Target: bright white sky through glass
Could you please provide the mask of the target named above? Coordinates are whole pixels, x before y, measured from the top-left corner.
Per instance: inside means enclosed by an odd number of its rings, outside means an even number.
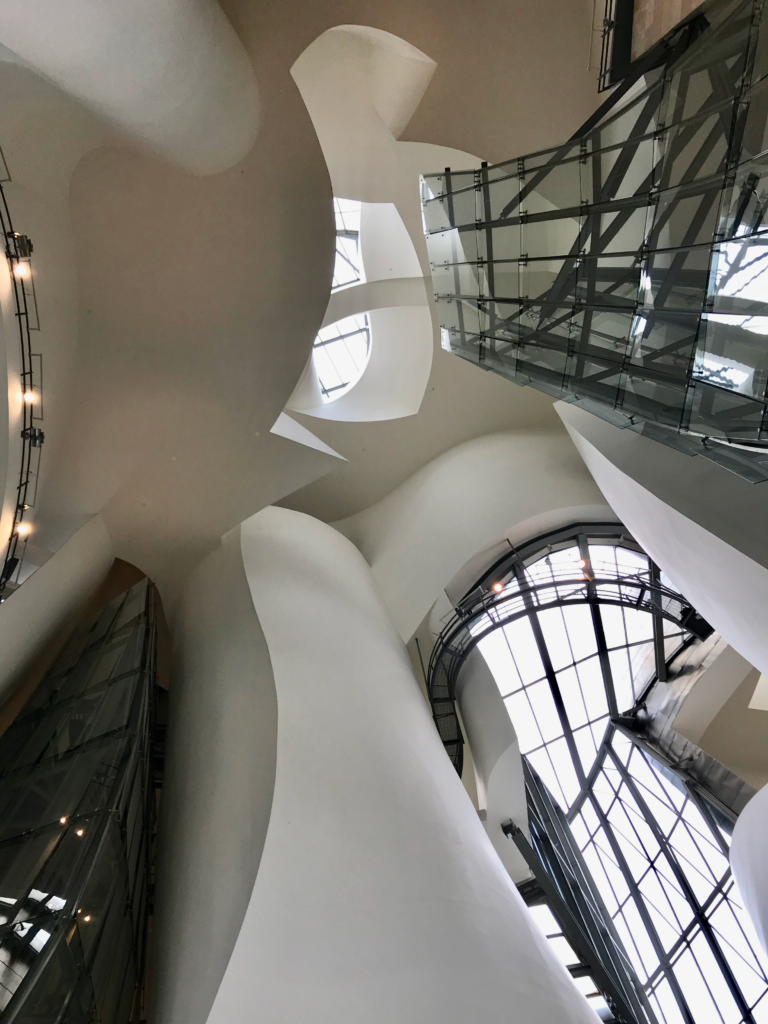
[[[332,292],[365,281],[360,251],[360,227],[362,203],[351,200],[334,198],[334,208],[336,223],[336,252],[333,277]]]
[[[360,378],[368,361],[371,338],[370,326],[368,314],[364,313],[351,317],[345,318],[320,330],[313,349],[313,363],[321,388],[324,403],[333,401],[348,391]]]
[[[527,760],[565,813],[581,798],[569,826],[638,978],[646,991],[659,1024],[740,1024],[745,1020],[768,1024],[768,979],[766,959],[755,938],[732,879],[727,858],[728,835],[679,780],[610,724],[607,686],[601,670],[595,621],[602,623],[619,713],[631,709],[654,677],[653,622],[650,612],[603,602],[591,608],[585,597],[579,548],[572,546],[539,559],[525,569],[529,583],[546,589],[536,594],[536,610],[491,631],[478,644],[495,678]],[[639,552],[608,544],[590,544],[587,571],[599,597],[618,599],[618,578],[649,577],[649,560]],[[506,605],[509,615],[522,611],[520,586],[514,578],[478,622],[481,631],[491,626],[494,610]],[[565,962],[571,956],[548,908],[532,908],[550,942],[559,947]],[[665,648],[668,659],[679,646],[685,633],[672,622],[664,621]],[[556,594],[559,599],[580,599],[580,603],[551,606]],[[741,1008],[734,992],[739,990],[744,1001]],[[554,695],[560,694],[562,716]]]
[[[581,788],[531,623],[527,615],[493,631],[478,644],[495,678],[518,737],[521,750],[565,811],[578,796]],[[609,711],[591,609],[586,602],[538,610],[536,614],[556,680],[583,775],[588,775],[595,762],[608,722]],[[617,605],[603,604],[600,609],[619,711],[629,711],[652,678],[655,670],[652,616],[647,612]],[[579,548],[574,545],[540,558],[525,569],[532,586],[558,581],[557,594],[563,599],[581,592],[583,575]],[[621,577],[649,574],[648,557],[631,549],[605,544],[589,544],[589,571],[593,580]],[[668,623],[668,655],[680,644],[680,630]],[[503,592],[518,601],[518,583],[514,579]]]

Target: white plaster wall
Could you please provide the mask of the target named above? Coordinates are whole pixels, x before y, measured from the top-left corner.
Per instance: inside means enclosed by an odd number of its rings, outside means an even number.
[[[255,1020],[283,1024],[354,1024],[396,1021],[400,1024],[501,1024],[517,1017],[529,1024],[594,1023],[597,1019],[547,947],[498,859],[459,780],[444,753],[401,642],[380,599],[368,567],[352,545],[331,528],[299,513],[270,507],[244,523],[241,529],[243,560],[254,603],[269,648],[278,700],[277,767],[269,829],[251,901],[209,1019],[210,1024],[241,1024]]]
[[[469,441],[439,456],[380,501],[359,514],[334,523],[335,527],[357,545],[369,564],[401,637],[409,640],[438,595],[458,571],[478,550],[504,537],[516,523],[542,513],[566,507],[601,504],[603,499],[571,444],[561,432],[518,431],[495,434]]]
[[[620,469],[581,434],[576,423],[567,418],[566,425],[585,463],[608,502],[641,546],[664,571],[674,585],[741,657],[764,673],[768,672],[768,635],[765,628],[765,609],[768,605],[768,569],[662,500]],[[731,482],[731,474],[723,474],[721,486],[725,489]]]
[[[528,815],[521,755],[516,734],[493,676],[479,649],[475,647],[464,662],[457,681],[456,697],[477,773],[480,777],[485,796],[485,829],[498,855],[513,880],[519,882],[531,876],[528,865],[512,840],[502,832],[502,825],[511,820],[527,832]]]
[[[112,544],[101,517],[97,515],[92,518],[13,594],[0,604],[0,702],[10,693],[21,672],[31,659],[40,652],[71,615],[92,596],[107,574],[114,559]]]
[[[740,815],[734,828],[730,850],[730,865],[744,904],[764,950],[768,953],[768,859],[765,854],[768,847],[768,785],[755,795]]]
[[[196,567],[188,580],[174,625],[174,654],[166,767],[159,825],[157,903],[151,1020],[158,1024],[205,1024],[236,941],[257,873],[269,821],[274,786],[277,731],[277,703],[269,653],[254,608],[243,568],[239,526],[224,537],[220,546]]]
[[[108,5],[88,0],[72,0],[64,5],[53,0],[5,0],[0,7],[0,40],[32,67],[101,116],[111,125],[146,147],[194,174],[209,174],[227,169],[245,156],[256,139],[259,123],[259,101],[255,77],[247,53],[216,0],[164,0],[163,4],[147,0],[112,0]]]
[[[699,744],[704,733],[728,700],[754,669],[752,665],[732,648],[721,642],[718,646],[715,659],[701,674],[683,702],[672,724],[675,730],[694,743]]]
[[[416,251],[398,211],[393,203],[363,203],[361,211],[360,246],[366,282],[399,278],[422,277],[422,271]]]

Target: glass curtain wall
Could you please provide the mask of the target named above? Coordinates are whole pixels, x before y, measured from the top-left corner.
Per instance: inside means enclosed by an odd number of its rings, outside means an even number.
[[[620,427],[633,429],[692,455],[701,455],[753,482],[768,480],[768,220],[768,17],[760,0],[719,0],[634,64],[634,70],[607,102],[607,108],[564,145],[475,171],[446,171],[422,178],[422,207],[443,347],[515,382],[580,405]]]
[[[536,788],[547,797],[533,802],[542,836],[563,818],[559,846],[570,848],[571,875],[584,878],[605,912],[606,922],[629,968],[620,967],[626,992],[639,991],[643,1010],[630,1019],[672,1024],[733,1024],[768,1021],[768,967],[744,913],[728,867],[729,822],[696,784],[686,784],[624,728],[622,722],[641,705],[650,687],[666,670],[677,652],[712,632],[630,538],[616,536],[616,527],[583,526],[549,536],[497,564],[458,607],[457,616],[441,636],[430,663],[429,683],[439,728],[461,663],[473,646],[478,646],[491,670],[516,731],[529,779],[529,799]]]
[[[94,1020],[122,1024],[132,1018],[143,968],[150,883],[150,849],[154,817],[154,794],[150,745],[155,690],[155,632],[152,587],[146,579],[113,601],[74,635],[13,724],[0,739],[0,1023],[85,1024]]]

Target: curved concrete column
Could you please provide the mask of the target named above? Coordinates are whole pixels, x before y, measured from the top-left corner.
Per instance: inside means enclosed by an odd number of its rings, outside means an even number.
[[[106,576],[114,560],[112,544],[101,517],[97,514],[76,533],[16,591],[0,605],[0,702],[12,691],[23,669],[35,655],[39,653],[64,624],[95,592]]]
[[[402,638],[408,641],[450,579],[478,550],[504,537],[516,523],[566,507],[604,504],[604,500],[566,436],[560,432],[517,431],[495,434],[469,441],[439,456],[376,504],[333,525],[356,544],[366,559]]]
[[[152,1019],[157,1024],[205,1024],[238,935],[257,873],[269,821],[274,786],[277,727],[277,704],[269,654],[251,599],[240,552],[240,528],[225,536],[220,546],[197,567],[188,580],[174,627],[174,676],[170,692],[169,742],[160,823]]]
[[[474,764],[482,786],[486,812],[485,829],[496,851],[513,880],[518,883],[530,876],[530,869],[515,845],[502,831],[502,825],[510,820],[527,831],[527,805],[521,755],[515,731],[492,673],[479,649],[475,648],[466,659],[457,680],[456,696]]]
[[[492,848],[472,806],[442,748],[404,650],[378,594],[369,569],[354,547],[330,527],[299,513],[269,507],[241,526],[243,560],[253,599],[270,652],[279,708],[275,789],[267,838],[250,902],[208,1024],[243,1024],[255,1020],[300,1024],[310,1021],[357,1024],[363,1021],[396,1021],[400,1024],[495,1024],[516,1015],[530,1024],[594,1024],[596,1018],[547,947]]]
[[[755,795],[740,815],[734,829],[730,851],[730,864],[746,910],[753,924],[764,950],[768,953],[768,859],[765,854],[768,847],[768,785]]]
[[[235,165],[251,148],[258,132],[260,111],[256,80],[247,53],[216,0],[167,0],[163,2],[116,0],[106,3],[82,0],[61,4],[51,0],[6,0],[0,7],[0,41],[35,69],[145,147],[194,174],[211,174]]]

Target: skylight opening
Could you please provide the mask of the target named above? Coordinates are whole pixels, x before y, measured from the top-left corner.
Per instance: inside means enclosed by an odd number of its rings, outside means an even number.
[[[360,248],[360,229],[362,202],[338,198],[334,198],[334,208],[336,224],[336,252],[332,288],[332,292],[361,283],[365,281]]]
[[[651,1013],[637,1019],[662,1024],[752,1024],[768,1019],[768,963],[754,935],[728,867],[728,837],[715,813],[694,786],[682,781],[622,729],[622,718],[642,706],[662,658],[666,664],[688,637],[673,590],[645,554],[604,536],[592,540],[583,533],[540,549],[514,567],[526,604],[505,617],[499,615],[500,604],[509,602],[514,588],[507,585],[492,604],[486,604],[476,619],[484,628],[499,623],[478,644],[496,682],[516,732],[528,780],[531,835],[555,835],[544,822],[560,821],[564,852],[569,843],[600,898],[630,972],[636,978]],[[548,907],[530,907],[559,958],[574,974],[573,953]],[[670,588],[656,597],[664,618],[634,596],[659,585]],[[597,1010],[605,1009],[592,979],[578,981]]]
[[[321,329],[314,344],[313,361],[324,403],[332,402],[347,392],[357,383],[366,367],[370,353],[371,337],[370,319],[366,312],[339,321]]]

